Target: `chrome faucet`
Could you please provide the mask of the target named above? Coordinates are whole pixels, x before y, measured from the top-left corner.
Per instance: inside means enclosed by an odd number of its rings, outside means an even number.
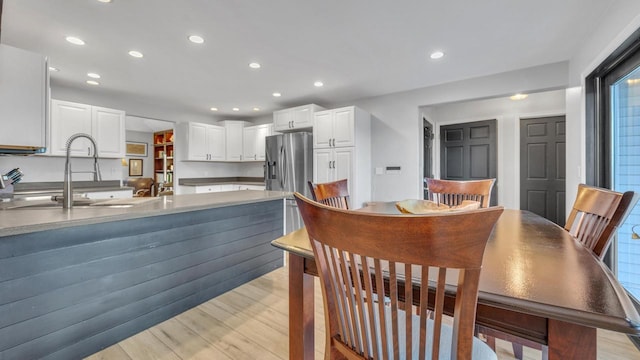
[[[68,209],[72,208],[73,204],[72,174],[70,158],[71,145],[75,139],[83,137],[89,140],[93,145],[94,171],[87,171],[94,174],[94,181],[101,181],[101,176],[98,161],[98,150],[96,142],[90,135],[82,133],[73,134],[67,141],[66,146],[66,153],[65,172],[63,190],[63,208]]]

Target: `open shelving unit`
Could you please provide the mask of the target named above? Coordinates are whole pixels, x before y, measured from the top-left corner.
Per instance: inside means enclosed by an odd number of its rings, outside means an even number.
[[[157,188],[157,193],[164,191],[173,191],[174,165],[174,129],[154,132],[153,144],[154,146],[153,154],[154,160],[154,178]]]

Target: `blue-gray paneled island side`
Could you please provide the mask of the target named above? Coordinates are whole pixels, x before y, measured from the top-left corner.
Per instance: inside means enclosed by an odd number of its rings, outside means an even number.
[[[289,194],[281,192],[247,190],[221,193],[169,196],[128,208],[91,207],[66,210],[50,209],[0,210],[0,359],[74,359],[89,355],[281,266],[283,262],[283,253],[269,244],[283,234],[283,199]]]

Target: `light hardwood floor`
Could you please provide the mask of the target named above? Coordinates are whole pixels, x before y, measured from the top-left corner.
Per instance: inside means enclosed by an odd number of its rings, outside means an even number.
[[[287,268],[281,268],[226,293],[110,347],[87,358],[91,360],[135,360],[158,359],[166,360],[227,359],[288,359],[288,297]],[[640,353],[626,336],[611,332],[598,330],[598,359],[614,360],[621,359],[640,359]],[[317,282],[316,291],[316,326],[315,339],[316,359],[323,359],[324,347],[324,326],[321,293]],[[511,344],[497,339],[496,344],[499,360],[513,359]],[[524,358],[528,360],[541,359],[541,352],[533,349],[524,348]]]

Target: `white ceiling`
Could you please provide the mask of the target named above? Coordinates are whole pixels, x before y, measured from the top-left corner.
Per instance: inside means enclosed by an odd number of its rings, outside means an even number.
[[[599,19],[616,0],[539,0],[531,1],[497,0],[385,0],[263,0],[114,0],[107,4],[94,0],[4,0],[0,42],[49,56],[50,65],[61,70],[51,74],[52,83],[104,93],[119,92],[133,99],[148,99],[199,114],[254,117],[266,115],[276,109],[308,103],[332,104],[545,64],[569,60]],[[87,72],[98,72],[102,77],[98,87],[85,84]],[[64,41],[68,34],[83,38],[87,45],[76,46]],[[196,45],[186,40],[191,33],[205,37],[205,44]],[[443,50],[447,55],[439,61],[429,60],[432,50]],[[144,52],[144,59],[135,59],[126,54],[131,48]],[[262,69],[252,70],[247,66],[252,60],[261,63]],[[317,79],[326,85],[320,89],[313,86]],[[282,98],[273,98],[271,93],[282,92]],[[208,108],[216,106],[220,110],[213,114]],[[239,107],[242,111],[232,112],[231,107]]]

